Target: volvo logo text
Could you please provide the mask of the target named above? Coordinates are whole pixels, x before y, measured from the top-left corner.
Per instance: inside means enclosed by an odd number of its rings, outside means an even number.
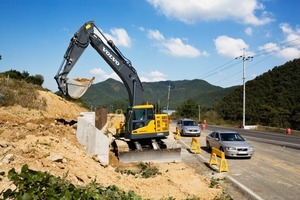
[[[117,65],[119,65],[120,64],[116,58],[114,57],[113,56],[104,46],[103,48],[103,52]]]

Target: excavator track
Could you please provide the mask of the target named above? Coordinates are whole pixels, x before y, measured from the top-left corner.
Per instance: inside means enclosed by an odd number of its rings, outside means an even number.
[[[154,162],[158,163],[165,162],[181,162],[181,147],[176,141],[168,139],[155,140],[154,142],[153,140],[146,142],[142,142],[137,145],[137,141],[134,142],[130,141],[126,141],[122,139],[115,139],[115,148],[119,161],[124,163],[137,162]]]

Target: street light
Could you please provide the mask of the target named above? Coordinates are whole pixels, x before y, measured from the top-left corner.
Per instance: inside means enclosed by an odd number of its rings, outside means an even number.
[[[252,60],[253,58],[253,56],[245,56],[245,49],[243,49],[243,55],[235,58],[236,59],[242,59],[243,63],[243,122],[242,127],[245,128],[245,111],[246,99],[245,92],[246,94],[245,81],[245,67],[246,69],[245,61]]]

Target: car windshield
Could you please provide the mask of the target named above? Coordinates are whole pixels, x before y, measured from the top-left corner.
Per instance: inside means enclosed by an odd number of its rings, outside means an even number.
[[[220,134],[221,136],[221,141],[244,141],[244,138],[240,135],[237,133],[222,133]]]
[[[186,126],[197,126],[197,125],[195,121],[183,121],[183,125]]]

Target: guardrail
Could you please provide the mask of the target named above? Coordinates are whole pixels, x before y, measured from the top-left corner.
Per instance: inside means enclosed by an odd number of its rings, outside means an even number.
[[[228,167],[227,160],[225,158],[225,154],[224,152],[219,150],[214,147],[212,147],[212,151],[211,153],[210,160],[209,164],[212,165],[219,165],[219,172],[228,172]],[[220,164],[219,164],[217,156],[220,157]]]

